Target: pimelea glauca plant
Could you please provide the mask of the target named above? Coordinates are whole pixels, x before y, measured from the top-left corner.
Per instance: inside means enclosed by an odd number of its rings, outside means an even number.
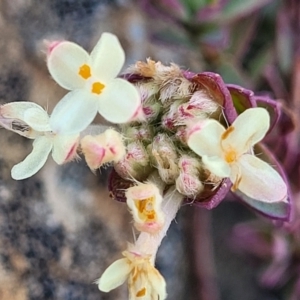
[[[156,253],[170,225],[181,205],[186,203],[208,209],[216,207],[230,191],[255,210],[273,219],[288,220],[290,212],[289,190],[281,167],[264,146],[259,143],[272,129],[279,117],[280,111],[276,102],[267,98],[255,96],[252,92],[235,85],[225,85],[219,75],[207,72],[196,74],[181,70],[175,63],[167,66],[149,59],[132,65],[123,76],[118,77],[125,60],[124,52],[116,36],[105,32],[90,55],[78,45],[65,41],[53,42],[48,45],[47,63],[49,71],[55,81],[70,92],[59,102],[50,115],[38,105],[30,102],[20,102],[5,104],[0,107],[0,124],[5,128],[33,140],[33,150],[22,162],[14,166],[11,172],[13,179],[21,180],[32,176],[42,168],[50,152],[56,164],[63,164],[76,158],[82,152],[92,172],[105,164],[112,164],[114,168],[110,176],[109,187],[112,198],[126,202],[132,215],[135,229],[139,232],[138,238],[123,251],[123,257],[107,268],[97,282],[101,291],[107,292],[128,281],[129,299],[166,299],[166,282],[155,266]],[[98,112],[115,126],[91,125]]]

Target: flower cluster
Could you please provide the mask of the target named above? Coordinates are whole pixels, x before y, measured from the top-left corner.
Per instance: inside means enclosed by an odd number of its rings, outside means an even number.
[[[225,85],[219,75],[211,73],[195,74],[183,71],[175,64],[167,66],[149,59],[145,62],[138,62],[129,68],[123,78],[117,78],[126,58],[117,38],[112,34],[104,33],[90,55],[78,45],[65,41],[49,43],[47,62],[49,71],[55,81],[69,91],[56,106],[50,116],[41,106],[30,102],[9,103],[0,107],[0,124],[7,129],[34,140],[32,152],[20,163],[12,168],[13,179],[26,179],[42,169],[51,150],[54,161],[59,165],[77,158],[79,149],[92,171],[110,162],[114,168],[110,178],[109,187],[113,198],[126,201],[139,235],[135,243],[129,245],[122,258],[111,265],[98,281],[100,290],[107,292],[128,280],[129,299],[145,299],[162,300],[166,298],[166,283],[154,264],[157,250],[183,200],[210,209],[218,205],[230,190],[241,199],[256,210],[272,218],[285,220],[289,218],[288,188],[280,173],[280,165],[271,160],[266,162],[256,156],[257,153],[265,153],[263,146],[258,144],[273,127],[277,119],[275,113],[269,114],[277,106],[271,101],[260,101],[252,94],[236,86]],[[99,125],[92,130],[90,125],[98,112],[108,121],[119,125],[103,131]],[[269,165],[274,163],[277,170]]]
[[[77,157],[76,153],[79,142],[79,136],[93,120],[98,112],[106,119],[114,123],[123,123],[135,118],[141,103],[138,93],[134,86],[125,80],[116,77],[123,66],[125,59],[124,52],[116,36],[108,33],[104,33],[90,55],[82,47],[67,41],[49,43],[47,61],[49,71],[55,81],[64,88],[71,91],[64,96],[54,109],[50,117],[44,109],[36,104],[29,102],[17,102],[4,105],[0,107],[0,124],[5,128],[28,138],[34,139],[33,150],[23,161],[12,169],[12,178],[17,179],[25,179],[37,173],[45,163],[51,150],[53,158],[57,164],[63,164]],[[101,159],[96,159],[103,163],[118,160],[123,154],[117,134],[110,131],[105,135],[109,135],[108,139],[115,139],[110,143],[117,143],[109,146],[102,140],[106,138],[98,138],[104,147],[108,147],[113,152],[110,157],[106,152]],[[84,153],[88,153],[88,162],[93,169],[99,167],[89,152],[88,147],[93,147],[93,142],[86,137],[83,141]]]

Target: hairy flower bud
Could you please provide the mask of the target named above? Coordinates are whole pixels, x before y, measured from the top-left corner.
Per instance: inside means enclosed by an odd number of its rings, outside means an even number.
[[[150,152],[152,155],[153,164],[157,167],[160,176],[165,183],[170,184],[174,183],[179,174],[179,170],[177,165],[178,157],[175,146],[170,138],[165,134],[158,134],[154,139],[153,143],[149,146]]]
[[[185,155],[183,155],[179,160],[178,164],[179,168],[179,176],[176,180],[176,187],[179,192],[184,195],[192,198],[197,196],[202,190],[203,192],[204,187],[200,179],[200,172],[202,167],[199,159]]]
[[[178,114],[178,108],[182,105],[183,101],[181,100],[176,100],[171,104],[166,113],[162,116],[161,125],[164,129],[171,131],[175,131],[176,129]]]
[[[220,107],[217,102],[213,101],[204,91],[196,91],[192,96],[188,102],[181,104],[178,108],[178,112],[176,116],[176,124],[181,125],[186,125],[190,120],[195,118],[202,119],[206,118],[216,112]]]
[[[121,177],[129,179],[134,178],[138,180],[144,180],[150,172],[151,168],[149,164],[149,156],[144,146],[141,142],[137,141],[131,143],[127,145],[127,152],[125,156],[118,162],[114,164],[114,168]]]
[[[140,124],[142,125],[131,126],[133,125],[124,126],[122,131],[123,131],[126,138],[133,141],[138,141],[136,140],[142,141],[148,143],[152,142],[154,135],[153,131],[153,127],[149,126],[149,124],[145,123]]]
[[[125,147],[123,143],[122,135],[113,129],[107,129],[105,132],[99,135],[95,136],[88,135],[84,137],[81,141],[81,148],[84,155],[87,163],[90,169],[94,170],[106,163],[113,162],[117,162],[123,158],[125,154]]]

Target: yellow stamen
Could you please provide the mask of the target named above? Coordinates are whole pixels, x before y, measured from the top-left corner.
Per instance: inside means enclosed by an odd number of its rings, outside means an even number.
[[[146,295],[146,289],[144,286],[141,290],[136,293],[136,297],[142,297]]]
[[[231,186],[231,191],[235,192],[237,190],[242,179],[241,175],[237,176],[237,177],[234,183],[233,184],[232,188]]]
[[[97,95],[101,94],[102,91],[105,87],[105,85],[99,82],[95,82],[94,84],[93,82],[92,89],[92,93],[99,94]]]
[[[83,65],[79,68],[79,72],[78,72],[80,76],[84,78],[85,79],[89,79],[87,78],[91,77],[91,71],[89,65],[85,64]]]
[[[237,158],[237,154],[235,150],[228,150],[230,151],[226,152],[225,157],[225,159],[227,163],[231,163],[235,161],[236,161]]]
[[[227,128],[227,130],[222,134],[221,139],[224,140],[228,137],[230,133],[234,131],[235,128],[233,126],[229,126],[231,127]]]
[[[139,200],[135,200],[136,205],[139,212],[145,219],[150,220],[154,220],[156,216],[155,210],[153,208],[153,203],[155,199],[154,197],[150,197],[145,199]]]

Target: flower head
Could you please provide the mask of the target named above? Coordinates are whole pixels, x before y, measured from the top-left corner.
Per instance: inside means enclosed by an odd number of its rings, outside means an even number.
[[[269,115],[265,109],[261,108],[251,108],[240,114],[230,127],[226,129],[216,120],[208,120],[200,124],[196,124],[194,128],[191,129],[188,144],[193,151],[202,157],[202,161],[207,169],[214,174],[222,178],[229,177],[233,184],[233,190],[239,189],[241,192],[254,199],[269,203],[287,201],[287,187],[280,175],[269,165],[251,153],[252,147],[264,137],[269,128]]]
[[[28,178],[33,175],[41,169],[45,163],[50,152],[52,151],[52,157],[57,164],[62,164],[71,160],[77,156],[76,152],[79,138],[79,133],[73,134],[66,134],[62,129],[61,131],[59,125],[52,121],[56,118],[49,117],[46,111],[37,104],[29,102],[16,102],[7,104],[0,107],[0,124],[5,128],[28,138],[34,139],[32,152],[20,163],[13,167],[11,173],[13,178],[17,180]]]
[[[104,32],[90,55],[82,48],[76,44],[68,41],[56,42],[52,48],[50,45],[47,61],[49,72],[57,83],[66,89],[71,90],[71,96],[58,104],[61,108],[71,116],[72,120],[67,119],[63,124],[64,129],[70,133],[81,131],[91,123],[98,111],[107,120],[114,123],[124,123],[135,117],[140,112],[140,99],[139,94],[134,86],[125,80],[116,77],[120,72],[125,60],[124,52],[116,36]]]
[[[163,225],[164,221],[164,216],[161,209],[161,205],[163,199],[157,186],[150,182],[148,183],[140,183],[136,186],[128,188],[125,194],[127,200],[127,204],[130,209],[133,216],[135,222],[135,226],[138,230],[147,232],[154,233],[161,229]]]
[[[98,282],[98,286],[101,291],[107,292],[123,284],[128,278],[129,300],[143,299],[146,300],[162,300],[166,299],[166,284],[164,279],[157,269],[153,265],[151,255],[141,253],[136,249],[133,248],[123,252],[124,258],[117,260],[105,270]]]

